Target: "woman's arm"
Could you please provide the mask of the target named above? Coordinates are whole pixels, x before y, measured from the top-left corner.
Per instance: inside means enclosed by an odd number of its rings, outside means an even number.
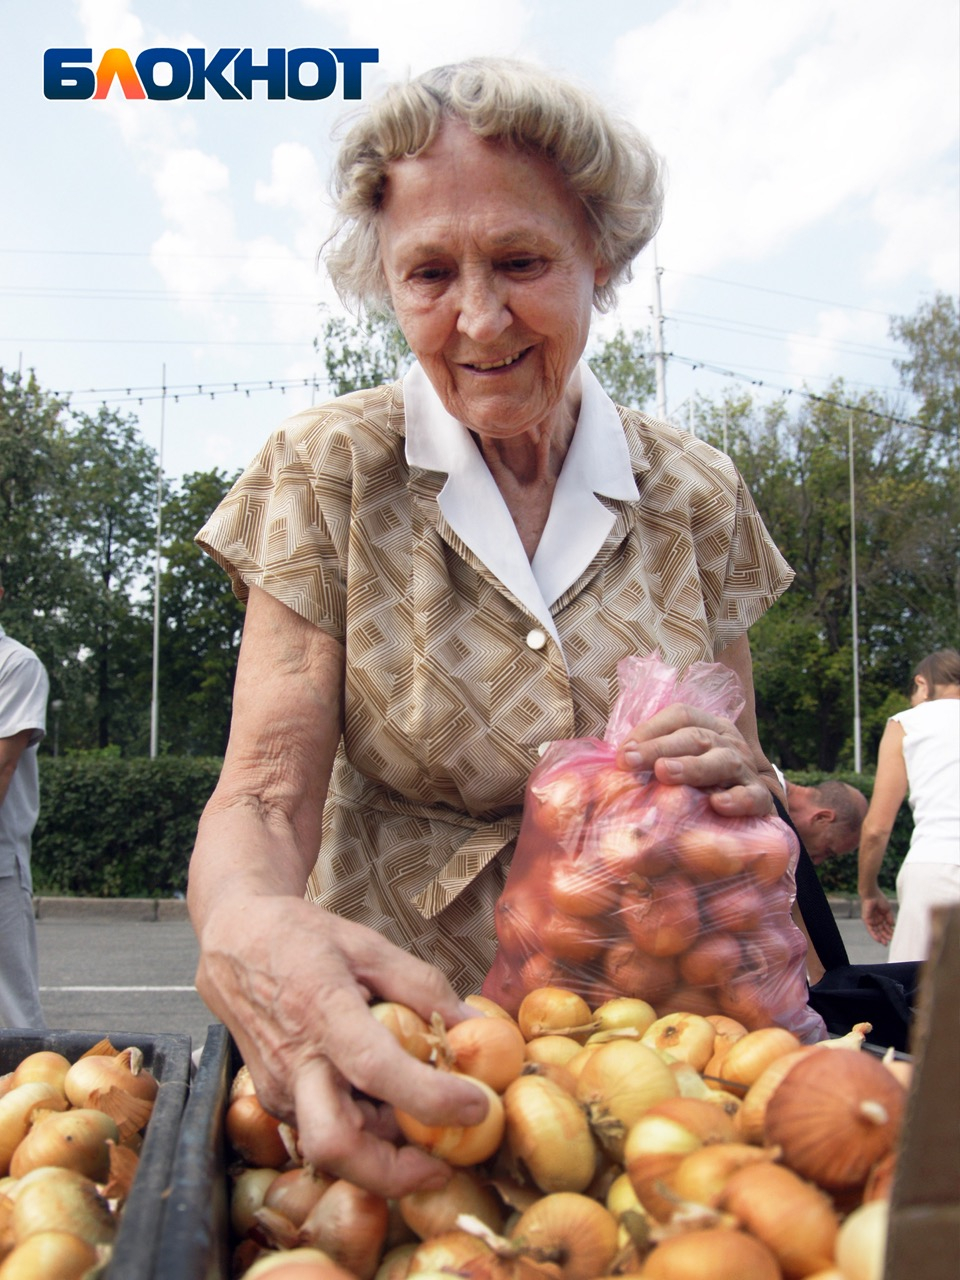
[[[322,808],[342,725],[344,651],[336,641],[267,594],[251,590],[235,686],[233,723],[221,778],[203,813],[190,869],[188,903],[201,948],[196,987],[206,1002],[231,1030],[265,1106],[297,1127],[305,1160],[384,1194],[397,1195],[418,1186],[443,1185],[450,1170],[412,1147],[397,1148],[381,1137],[383,1117],[374,1104],[357,1100],[354,1090],[417,1114],[428,1123],[477,1123],[486,1111],[486,1101],[474,1086],[414,1061],[368,1011],[373,997],[400,1000],[428,1019],[437,1010],[449,1025],[469,1014],[440,972],[391,945],[376,932],[343,920],[305,901],[303,895],[320,846]]]
[[[858,857],[858,891],[861,902],[861,916],[874,939],[884,945],[888,944],[892,936],[895,919],[892,907],[879,887],[878,878],[881,865],[897,815],[909,788],[903,751],[904,730],[899,722],[891,719],[887,723],[879,747],[877,768],[871,800],[862,828]]]

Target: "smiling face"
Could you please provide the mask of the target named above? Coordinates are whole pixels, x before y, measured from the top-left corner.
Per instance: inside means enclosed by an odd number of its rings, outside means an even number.
[[[605,283],[609,273],[597,262],[585,213],[557,170],[546,160],[480,140],[462,124],[449,121],[422,155],[390,163],[379,226],[383,267],[400,328],[448,412],[481,436],[502,440],[529,432],[552,431],[579,403],[569,383],[587,341],[595,283]]]

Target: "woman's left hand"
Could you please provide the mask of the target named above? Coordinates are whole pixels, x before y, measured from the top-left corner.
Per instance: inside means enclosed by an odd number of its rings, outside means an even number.
[[[666,708],[632,730],[620,746],[617,759],[623,766],[638,771],[650,771],[663,784],[683,784],[709,791],[709,804],[718,814],[729,817],[752,817],[768,815],[775,811],[771,787],[764,778],[758,749],[752,746],[733,722],[678,702]]]

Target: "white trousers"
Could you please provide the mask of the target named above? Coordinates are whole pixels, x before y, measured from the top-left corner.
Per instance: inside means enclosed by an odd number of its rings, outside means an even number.
[[[0,1021],[7,1026],[37,1030],[47,1029],[39,997],[38,959],[36,931],[31,886],[23,883],[18,866],[11,875],[0,876]]]
[[[888,958],[890,962],[921,961],[927,959],[931,938],[931,924],[930,911],[934,906],[960,904],[960,867],[945,863],[927,862],[912,863],[905,860],[896,879],[898,905],[895,929],[891,940]]]

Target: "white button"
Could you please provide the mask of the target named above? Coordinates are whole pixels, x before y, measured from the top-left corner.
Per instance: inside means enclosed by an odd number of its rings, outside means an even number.
[[[533,650],[540,650],[544,648],[547,642],[547,635],[541,628],[532,628],[526,636],[526,644]]]

